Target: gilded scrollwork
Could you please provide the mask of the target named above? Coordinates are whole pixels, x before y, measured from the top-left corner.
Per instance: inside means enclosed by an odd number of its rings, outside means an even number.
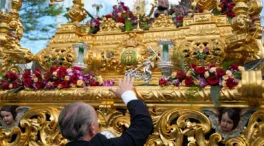
[[[203,11],[204,12],[208,12],[213,9],[218,8],[216,9],[221,10],[220,5],[220,0],[194,0],[192,3],[192,7],[196,8],[194,7],[196,7]]]
[[[23,27],[21,22],[19,18],[18,10],[19,10],[22,4],[22,0],[13,0],[12,3],[12,9],[10,12],[6,13],[0,12],[1,21],[1,42],[1,51],[2,65],[1,72],[4,74],[13,67],[14,64],[23,64],[28,63],[36,58],[34,56],[30,51],[31,50],[21,47],[21,46],[19,42],[22,36],[23,32]]]
[[[181,51],[185,58],[185,63],[188,64],[192,63],[201,65],[210,64],[214,61],[216,65],[220,65],[223,61],[225,56],[224,50],[225,46],[222,40],[217,38],[214,39],[207,39],[201,40],[203,39],[191,40],[187,40],[181,43],[180,47]]]
[[[56,65],[61,65],[68,66],[68,67],[72,66],[72,65],[75,60],[75,52],[73,48],[74,47],[64,47],[62,48],[49,48],[42,50],[36,55],[39,63],[42,68],[46,70],[48,70],[51,66]]]
[[[224,51],[228,54],[226,58],[229,59],[233,59],[235,58],[242,63],[258,59],[263,58],[264,54],[264,48],[262,44],[261,43],[262,27],[260,25],[260,17],[259,19],[260,10],[262,6],[261,1],[257,0],[248,1],[244,0],[234,0],[236,4],[234,8],[234,12],[236,15],[232,20],[233,34],[230,36],[226,38],[227,49]]]
[[[101,127],[100,130],[101,131],[106,131],[111,133],[115,136],[120,136],[124,130],[124,129],[129,127],[130,123],[130,118],[128,114],[125,115],[124,116],[122,112],[116,110],[113,106],[113,101],[106,101],[99,105],[99,109],[97,111],[99,119],[99,123]]]
[[[120,27],[124,25],[122,23],[118,23],[113,20],[112,18],[106,18],[105,16],[101,22],[99,34],[102,33],[110,33],[121,32],[121,31]]]
[[[161,14],[153,23],[151,28],[150,29],[150,30],[161,29],[161,28],[166,29],[173,29],[173,28],[175,29],[176,27],[173,22],[172,17],[164,14]]]

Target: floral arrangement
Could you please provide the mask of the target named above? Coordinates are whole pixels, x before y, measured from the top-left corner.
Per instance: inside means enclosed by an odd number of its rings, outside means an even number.
[[[118,23],[124,24],[120,26],[123,26],[123,31],[129,31],[133,29],[133,25],[136,25],[137,23],[137,19],[134,15],[133,12],[130,11],[129,7],[128,7],[123,3],[125,2],[119,2],[118,5],[114,5],[113,8],[112,14],[108,14],[103,17],[110,18],[112,18],[114,20]]]
[[[193,64],[191,64],[186,71],[184,70],[180,70],[176,72],[173,72],[171,76],[168,78],[161,78],[159,82],[159,85],[164,86],[168,85],[181,86],[196,86],[202,88],[209,85],[211,86],[215,86],[217,85],[221,87],[227,87],[231,89],[235,87],[238,83],[238,79],[240,72],[245,69],[243,67],[236,64],[231,65],[227,70],[225,70],[221,68],[215,67],[215,65],[203,66],[197,66]]]
[[[234,14],[233,9],[235,5],[236,4],[232,1],[234,0],[221,0],[221,4],[223,4],[221,6],[222,10],[221,11],[223,15],[224,13],[227,17],[232,18],[235,16],[235,12]]]
[[[100,26],[101,22],[100,24],[101,18],[95,18],[97,19],[93,19],[89,22],[90,24],[90,28],[89,33],[95,34],[96,33],[100,30]]]
[[[103,81],[103,78],[94,74],[88,73],[90,74],[85,74],[83,73],[81,68],[77,67],[69,68],[63,66],[59,67],[51,67],[49,72],[45,73],[40,69],[38,68],[34,70],[36,71],[31,72],[31,70],[25,70],[23,74],[18,74],[9,71],[3,78],[1,81],[3,90],[15,89],[19,87],[22,87],[28,89],[33,89],[37,90],[42,89],[58,89],[79,87],[94,86],[112,86],[114,85],[114,81],[110,80],[111,81]]]
[[[221,68],[217,67],[214,66],[216,65],[202,66],[197,66],[193,64],[192,64],[185,70],[180,70],[176,72],[173,72],[171,76],[167,78],[162,77],[159,81],[159,85],[162,86],[173,85],[179,87],[179,86],[183,86],[192,87],[186,93],[188,97],[188,95],[192,98],[195,93],[201,90],[205,87],[207,86],[211,86],[210,90],[210,95],[213,102],[218,106],[218,102],[221,88],[227,88],[232,89],[238,85],[239,80],[241,77],[241,71],[245,70],[244,67],[240,66],[237,64],[233,64],[228,67]]]
[[[216,15],[224,14],[228,17],[230,22],[231,22],[231,20],[234,16],[235,18],[235,12],[234,14],[233,9],[235,6],[235,2],[234,4],[233,0],[221,0],[221,6],[220,4],[221,9],[220,11],[216,9],[213,10],[213,13]]]
[[[172,8],[171,7],[170,12],[172,16],[173,21],[176,26],[179,27],[183,25],[183,19],[186,14],[187,16],[187,12],[185,12],[184,8],[182,6],[178,5],[173,5],[171,6]]]

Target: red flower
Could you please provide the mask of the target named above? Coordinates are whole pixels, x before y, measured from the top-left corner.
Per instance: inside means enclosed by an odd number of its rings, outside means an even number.
[[[234,2],[230,2],[226,5],[228,5],[228,9],[231,10],[234,8],[235,4]]]
[[[181,70],[177,71],[177,77],[179,80],[183,80],[186,76],[186,74],[184,70]]]
[[[194,64],[189,64],[190,67],[194,69],[196,68],[196,65]]]
[[[231,89],[238,85],[238,82],[233,78],[228,78],[226,82],[227,87],[229,87]]]
[[[186,86],[190,86],[194,84],[193,78],[191,77],[186,77],[185,80],[185,84]]]
[[[57,73],[57,77],[62,78],[64,78],[66,74],[67,68],[63,66],[61,67],[60,67]]]
[[[129,14],[130,18],[134,17],[134,15],[131,11]]]
[[[111,18],[113,16],[110,14],[105,15],[106,18]]]
[[[209,67],[209,69],[216,66],[214,65],[216,64],[210,64]]]
[[[92,86],[99,86],[99,82],[94,81],[89,84]]]
[[[63,81],[62,83],[61,81],[62,88],[69,88],[69,82],[67,81]]]
[[[58,69],[57,67],[53,66],[50,68],[50,72],[51,74]]]
[[[28,88],[31,88],[33,83],[32,79],[30,78],[25,78],[23,82],[23,85]]]
[[[79,66],[74,66],[73,69],[74,70],[82,71],[82,68],[78,67]]]
[[[9,82],[1,80],[3,81],[1,81],[2,85],[2,88],[5,90],[9,89]]]
[[[31,71],[28,69],[26,69],[23,74],[22,76],[25,80],[25,78],[30,78],[31,76]]]
[[[50,80],[51,79],[51,75],[49,74],[45,74],[44,77],[45,80]]]
[[[73,74],[75,75],[72,75],[70,79],[72,83],[76,84],[79,79],[77,75]]]
[[[38,82],[37,81],[35,85],[37,90],[38,89],[44,88],[44,84],[45,85],[43,82],[39,81]]]
[[[8,79],[12,81],[18,79],[18,75],[16,73],[12,72],[9,71],[9,73],[8,71],[6,75]]]
[[[42,74],[41,76],[41,70],[42,69],[38,68],[34,71],[34,73],[37,78],[41,78]]]
[[[218,77],[221,77],[225,75],[225,71],[223,69],[219,68],[217,68],[216,71]]]
[[[234,64],[230,66],[229,69],[233,71],[237,71],[238,69],[239,64],[238,66],[238,64]]]
[[[203,67],[197,67],[195,68],[195,72],[199,75],[203,75],[204,74],[206,70],[205,71],[205,67],[201,66]]]
[[[159,85],[164,86],[168,84],[168,81],[164,79],[160,79],[159,81]]]
[[[215,85],[219,84],[219,78],[218,77],[214,75],[215,76],[211,76],[207,78],[207,81],[209,85]]]
[[[125,23],[125,19],[123,18],[118,17],[116,21],[116,22]]]
[[[19,85],[18,82],[13,82],[12,85],[13,88],[18,88]]]

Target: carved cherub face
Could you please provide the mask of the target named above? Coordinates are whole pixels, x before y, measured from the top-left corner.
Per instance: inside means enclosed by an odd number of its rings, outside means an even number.
[[[15,121],[11,112],[5,111],[1,111],[1,117],[5,123],[5,124],[10,125],[14,123]]]
[[[230,118],[227,112],[226,112],[224,113],[223,113],[220,123],[220,127],[222,132],[231,132],[233,130],[234,124],[233,120]]]

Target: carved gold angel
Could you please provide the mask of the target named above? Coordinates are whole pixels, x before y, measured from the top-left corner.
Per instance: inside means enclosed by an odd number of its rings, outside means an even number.
[[[19,106],[3,106],[2,108],[1,106],[0,123],[0,129],[10,130],[16,127],[18,127],[21,117],[23,116],[26,111],[30,109],[29,107],[23,106],[17,107]]]
[[[211,121],[212,125],[212,128],[223,137],[224,140],[227,139],[235,137],[238,137],[243,130],[252,114],[255,111],[252,109],[241,109],[243,110],[232,108],[215,109],[211,108],[206,108],[201,110],[208,116]]]

